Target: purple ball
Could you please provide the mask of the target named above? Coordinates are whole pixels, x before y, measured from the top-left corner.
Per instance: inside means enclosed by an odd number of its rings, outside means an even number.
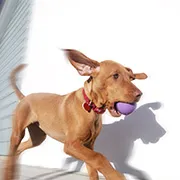
[[[133,112],[136,108],[136,104],[134,103],[127,103],[119,102],[115,104],[115,106],[116,110],[120,112],[121,114],[126,115],[127,115]]]

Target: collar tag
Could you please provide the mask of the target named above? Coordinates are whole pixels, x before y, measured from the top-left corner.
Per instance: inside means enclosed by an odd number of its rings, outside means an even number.
[[[83,107],[86,111],[91,112],[91,108],[92,109],[90,105],[89,107],[89,104],[85,102],[83,103]]]

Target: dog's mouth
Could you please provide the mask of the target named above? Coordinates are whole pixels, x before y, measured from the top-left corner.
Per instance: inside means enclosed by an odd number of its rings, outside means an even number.
[[[113,104],[112,102],[108,108],[108,110],[113,117],[120,117],[121,115],[121,113],[116,109],[115,104],[118,102],[114,102]]]

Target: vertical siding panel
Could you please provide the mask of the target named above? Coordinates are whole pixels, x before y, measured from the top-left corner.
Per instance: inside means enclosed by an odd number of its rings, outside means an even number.
[[[13,3],[15,7],[12,13],[12,9],[10,13],[6,13],[8,17],[3,18],[9,19],[8,26],[7,23],[1,24],[0,29],[4,30],[3,36],[1,33],[0,46],[0,101],[0,155],[7,155],[8,151],[11,131],[12,123],[12,113],[15,108],[18,100],[10,85],[9,79],[9,75],[12,69],[19,64],[24,60],[27,47],[28,35],[28,30],[29,26],[32,7],[32,0],[12,0],[11,3]],[[6,11],[10,10],[7,7]]]

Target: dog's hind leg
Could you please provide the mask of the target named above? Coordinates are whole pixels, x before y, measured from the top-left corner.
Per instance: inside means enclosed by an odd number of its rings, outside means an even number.
[[[6,165],[4,170],[5,170],[4,176],[4,180],[13,180],[15,175],[16,174],[14,174],[16,170],[16,161],[17,159],[16,152],[19,145],[24,136],[25,132],[26,131],[22,129],[22,130],[15,131],[15,128],[14,130],[13,128],[10,142],[10,146],[9,155],[8,154]]]
[[[27,149],[29,149],[35,147],[39,145],[46,139],[46,135],[43,130],[42,131],[39,127],[39,125],[36,121],[35,123],[31,124],[27,127],[29,132],[30,137],[29,138],[28,140],[20,144],[17,150],[16,155],[20,155],[21,153]]]
[[[24,102],[21,102],[17,107],[15,112],[13,116],[12,127],[12,131],[10,143],[9,155],[7,158],[6,164],[4,170],[4,180],[13,180],[15,177],[15,172],[17,172],[16,167],[16,162],[18,157],[16,155],[17,150],[20,143],[24,136],[25,132],[25,128],[27,127],[27,123],[29,123],[30,112],[30,108],[28,104]]]

